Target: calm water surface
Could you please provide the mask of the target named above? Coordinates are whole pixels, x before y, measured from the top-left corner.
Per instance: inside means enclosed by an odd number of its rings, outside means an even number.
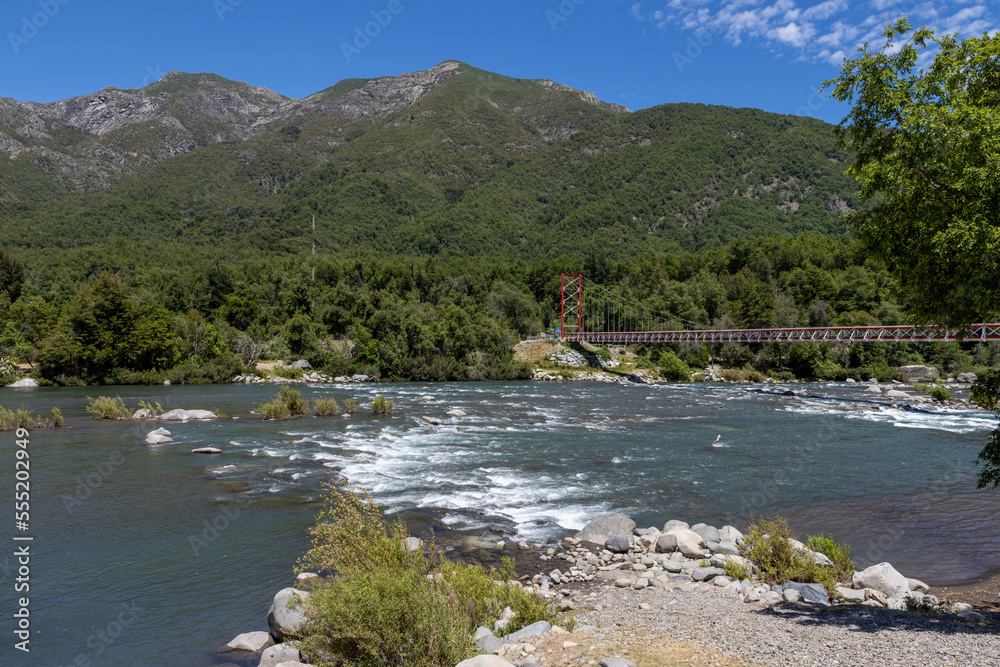
[[[307,397],[357,398],[363,405],[380,392],[395,402],[395,415],[264,422],[247,413],[276,392],[273,386],[238,386],[0,390],[0,405],[43,412],[59,406],[69,427],[31,433],[32,534],[31,592],[32,662],[49,665],[213,664],[212,650],[241,632],[266,629],[265,613],[275,592],[290,583],[294,562],[308,547],[307,529],[318,510],[322,485],[340,475],[371,490],[384,507],[402,511],[414,533],[434,532],[456,544],[473,537],[555,541],[607,510],[625,512],[641,525],[659,526],[670,518],[742,525],[751,517],[782,513],[800,535],[824,533],[851,544],[860,567],[887,559],[905,574],[936,584],[955,584],[982,577],[1000,567],[1000,529],[992,519],[1000,508],[997,492],[974,491],[976,468],[971,464],[996,420],[986,412],[907,412],[871,402],[858,385],[802,384],[808,396],[768,395],[732,385],[610,386],[600,384],[470,383],[463,384],[300,387]],[[177,444],[152,447],[141,444],[150,423],[98,423],[83,418],[87,395],[120,394],[130,406],[147,399],[169,408],[207,408],[232,416],[216,423],[167,424]],[[14,610],[14,556],[1,556],[4,610]],[[0,462],[13,480],[15,435],[0,432]],[[0,653],[14,657],[11,619],[0,635],[10,638]],[[218,446],[224,453],[207,457],[189,453],[200,446]],[[12,508],[3,541],[15,535]],[[444,426],[430,426],[421,416],[444,418]],[[469,413],[462,419],[444,415],[452,407]]]

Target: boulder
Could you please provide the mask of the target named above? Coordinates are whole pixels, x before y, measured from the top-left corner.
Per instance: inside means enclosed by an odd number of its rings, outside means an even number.
[[[421,539],[413,536],[410,536],[404,539],[404,546],[405,550],[409,553],[415,552],[421,550],[423,546],[423,543]]]
[[[906,382],[922,382],[936,378],[940,376],[938,369],[932,367],[921,365],[909,365],[900,367],[897,369]]]
[[[675,527],[657,537],[656,550],[661,553],[679,551],[685,556],[691,558],[703,557],[706,546],[704,539],[699,535],[691,530],[679,527]]]
[[[635,667],[635,663],[618,657],[604,658],[599,664],[599,667]]]
[[[860,603],[866,601],[866,594],[865,590],[857,590],[838,586],[837,591],[846,601],[854,603]]]
[[[793,588],[786,587],[782,593],[782,599],[786,602],[800,602],[803,598],[802,594],[797,590]]]
[[[613,535],[605,541],[605,548],[614,553],[628,553],[630,545],[630,540],[627,536],[619,535]]]
[[[269,633],[262,631],[241,634],[236,637],[227,644],[227,647],[233,650],[256,652],[271,646],[275,643]]]
[[[168,421],[186,421],[190,419],[188,411],[181,409],[175,409],[161,414],[157,419]]]
[[[351,377],[351,381],[358,382],[367,382],[371,381],[371,377],[367,375],[361,374],[356,374]]]
[[[882,390],[876,383],[875,385],[871,385],[867,387],[864,391],[864,393],[875,394],[882,395]]]
[[[694,581],[707,581],[719,576],[724,575],[725,571],[721,568],[715,567],[697,567],[693,569],[691,576]]]
[[[167,428],[160,427],[148,433],[147,437],[151,435],[171,436],[171,432],[166,429]]]
[[[187,413],[189,419],[196,420],[209,420],[218,418],[214,412],[206,410],[188,410]]]
[[[917,592],[923,594],[928,593],[929,589],[929,585],[919,580],[914,579],[910,578],[906,578],[907,584],[910,591]]]
[[[131,419],[134,420],[145,420],[153,418],[153,413],[149,409],[141,408],[132,414]]]
[[[427,416],[423,416],[422,419],[425,422],[431,425],[439,426],[444,423],[442,419]]]
[[[463,661],[457,664],[456,667],[513,667],[513,664],[495,655],[488,654],[474,657]]]
[[[473,639],[474,643],[478,645],[480,649],[490,653],[494,653],[506,644],[505,642],[496,636],[486,627],[480,626],[474,634]]]
[[[906,392],[901,391],[897,390],[890,390],[886,392],[886,396],[889,398],[904,399],[908,399],[912,398],[911,395]]]
[[[743,534],[733,526],[728,525],[719,530],[721,538],[719,542],[730,541],[737,545],[743,540]]]
[[[457,417],[464,417],[468,414],[459,409],[453,409],[446,412],[447,415]]]
[[[858,589],[869,588],[881,592],[887,597],[904,597],[910,589],[906,578],[892,567],[890,563],[885,562],[869,567],[853,575],[853,588]]]
[[[634,521],[624,515],[616,514],[607,514],[598,517],[589,523],[579,532],[574,536],[578,539],[603,547],[612,536],[624,536],[628,541],[636,525]]]
[[[704,524],[696,524],[690,528],[691,531],[696,533],[702,537],[706,544],[710,542],[717,543],[721,541],[721,535],[719,530],[715,527]]]
[[[961,383],[973,383],[977,378],[976,374],[971,372],[967,372],[965,373],[960,373],[957,377],[957,381]]]
[[[301,583],[306,581],[310,579],[317,578],[319,575],[315,573],[307,572],[302,572],[297,575],[295,579],[297,583]]]
[[[302,630],[306,621],[304,610],[305,601],[309,596],[309,592],[291,588],[284,588],[275,595],[267,616],[268,624],[272,635],[279,640],[289,635],[296,634]]]
[[[218,454],[222,452],[222,450],[218,448],[210,447],[206,447],[202,448],[198,448],[191,450],[191,453],[198,454]]]
[[[151,445],[170,444],[174,442],[171,437],[152,433],[151,433],[146,436],[145,440],[145,444]]]
[[[828,606],[830,601],[829,596],[825,588],[822,584],[789,582],[784,584],[783,591],[793,590],[798,591],[804,601],[824,606]]]
[[[38,381],[32,378],[24,378],[11,383],[6,385],[6,387],[13,388],[36,388],[40,386]]]
[[[710,559],[711,565],[718,568],[724,568],[728,563],[746,569],[748,573],[753,569],[749,561],[743,557],[738,555],[722,554],[714,554]]]
[[[686,522],[678,520],[668,520],[665,524],[662,532],[667,532],[672,529],[676,527],[686,528],[684,529],[690,528],[690,525]]]
[[[505,640],[517,643],[523,642],[525,640],[537,637],[543,635],[551,629],[551,624],[545,621],[539,621],[525,627],[518,631],[504,637]]]
[[[285,367],[286,368],[300,370],[304,371],[307,370],[311,370],[312,368],[311,364],[307,360],[303,359],[299,359]]]
[[[260,660],[259,667],[276,667],[280,664],[288,661],[297,662],[301,661],[301,655],[299,649],[287,644],[278,644],[265,649]]]
[[[434,396],[430,395],[423,395],[420,400],[427,401],[435,401],[436,399]]]

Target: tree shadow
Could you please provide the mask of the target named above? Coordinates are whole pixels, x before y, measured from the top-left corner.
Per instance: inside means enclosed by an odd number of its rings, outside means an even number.
[[[977,634],[997,635],[1000,631],[1000,615],[988,614],[986,624],[973,623],[950,614],[924,613],[872,607],[858,604],[837,605],[824,608],[805,603],[785,603],[760,610],[760,614],[776,616],[805,627],[834,627],[862,633],[875,633],[887,629],[897,629],[912,632],[923,632],[941,635],[962,635]]]

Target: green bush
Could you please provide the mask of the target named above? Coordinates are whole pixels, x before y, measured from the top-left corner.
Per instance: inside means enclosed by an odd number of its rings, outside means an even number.
[[[275,376],[291,380],[301,380],[304,374],[303,369],[294,368],[274,367],[272,372]]]
[[[85,411],[93,418],[101,420],[120,420],[127,419],[132,415],[120,397],[113,398],[105,396],[100,396],[96,398],[88,397],[88,405]]]
[[[834,563],[835,575],[838,581],[849,581],[855,572],[855,565],[851,557],[851,549],[849,545],[842,545],[835,542],[831,536],[808,536],[806,546],[813,551],[826,555]]]
[[[773,519],[762,519],[749,528],[740,547],[740,554],[752,562],[756,567],[762,580],[769,584],[781,584],[791,581],[803,583],[821,583],[831,596],[835,596],[837,582],[834,569],[816,563],[806,555],[794,548],[790,540],[792,536],[786,520],[780,516]]]
[[[380,394],[375,397],[371,404],[371,407],[373,411],[373,415],[391,415],[393,411],[393,402],[385,398],[384,394]]]
[[[953,400],[952,394],[943,386],[935,386],[928,391],[929,396],[935,400],[941,402],[949,402]]]
[[[348,398],[350,399],[345,399],[344,404],[345,410],[348,414],[352,414],[356,413],[359,408],[358,402],[352,398]]]
[[[277,397],[259,406],[259,409],[266,419],[282,420],[304,415],[308,412],[308,402],[302,398],[300,393],[284,385],[280,390]]]
[[[662,375],[667,379],[674,382],[685,382],[690,381],[691,374],[690,367],[674,353],[668,350],[660,354],[658,361]]]
[[[514,579],[513,563],[507,558],[500,571],[453,562],[439,555],[433,544],[426,550],[406,551],[407,528],[398,520],[387,524],[382,511],[367,492],[331,490],[311,534],[314,547],[301,559],[298,570],[330,568],[339,576],[322,580],[312,591],[307,603],[307,623],[301,648],[311,661],[321,665],[348,664],[363,666],[388,665],[411,665],[419,667],[450,667],[476,653],[470,637],[479,625],[491,626],[507,605],[515,611],[510,631],[539,620],[554,620],[546,609],[544,600],[509,582]]]
[[[596,355],[604,362],[610,361],[612,359],[612,355],[610,351],[606,345],[600,348],[596,351]]]
[[[313,403],[313,412],[318,416],[332,416],[340,414],[340,410],[339,406],[334,398],[318,398]]]
[[[32,417],[26,410],[20,409],[16,411],[7,409],[0,405],[0,431],[14,430],[19,428],[30,429],[48,428],[51,424],[45,420],[39,415]]]
[[[64,424],[64,419],[62,414],[59,408],[53,407],[51,411],[53,418],[53,425],[56,427],[62,427]]]

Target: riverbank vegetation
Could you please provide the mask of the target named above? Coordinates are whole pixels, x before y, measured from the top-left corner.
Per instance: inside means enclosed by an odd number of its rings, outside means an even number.
[[[226,382],[263,359],[303,358],[330,376],[363,373],[382,380],[454,380],[517,379],[529,377],[528,365],[514,360],[511,348],[519,339],[559,326],[560,273],[579,273],[652,310],[717,328],[895,324],[911,322],[913,305],[882,266],[869,260],[858,244],[845,236],[802,236],[741,240],[699,252],[643,253],[621,260],[592,255],[533,260],[332,257],[319,260],[315,291],[311,287],[305,258],[279,253],[233,260],[193,253],[186,265],[119,268],[122,261],[89,263],[64,258],[70,265],[26,274],[10,271],[18,285],[0,285],[0,355],[30,366],[32,374],[52,384],[137,384]],[[908,343],[846,342],[826,344],[647,345],[635,349],[650,368],[669,360],[670,373],[682,369],[677,360],[697,371],[711,360],[739,374],[762,373],[785,379],[894,379],[897,365],[926,363],[940,368],[943,374],[982,370],[1000,361],[1000,347],[995,343]]]
[[[300,647],[316,664],[399,665],[450,667],[475,654],[471,638],[478,626],[492,626],[507,606],[514,612],[507,631],[513,631],[540,620],[554,621],[543,598],[524,591],[515,581],[513,562],[507,559],[499,570],[454,562],[437,553],[434,543],[424,546],[409,538],[401,520],[387,521],[383,512],[367,492],[348,489],[330,489],[317,523],[311,530],[313,546],[299,564],[299,571],[336,571],[337,576],[318,579],[307,600],[307,625]]]

